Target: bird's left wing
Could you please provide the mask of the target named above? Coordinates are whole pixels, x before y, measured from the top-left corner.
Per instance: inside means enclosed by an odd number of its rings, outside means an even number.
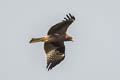
[[[56,33],[61,34],[66,33],[67,29],[68,28],[70,24],[72,24],[75,19],[76,18],[69,13],[69,15],[66,15],[66,16],[63,21],[58,23],[51,27],[49,31],[48,30],[48,35],[50,35]]]
[[[44,48],[46,53],[47,65],[46,67],[49,71],[51,69],[61,62],[65,57],[65,49],[64,42],[46,42],[44,44]]]

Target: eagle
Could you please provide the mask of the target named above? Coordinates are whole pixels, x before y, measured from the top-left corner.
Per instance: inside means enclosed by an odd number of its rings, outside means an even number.
[[[50,70],[58,64],[63,60],[64,60],[65,56],[65,47],[64,42],[67,41],[73,41],[73,38],[68,34],[66,32],[69,26],[75,21],[75,17],[69,13],[70,14],[66,14],[66,17],[63,18],[65,19],[60,22],[52,26],[49,30],[47,34],[47,35],[44,36],[39,38],[32,38],[29,43],[44,42],[44,48],[46,55],[45,53],[46,57],[47,65],[46,67],[48,71]]]

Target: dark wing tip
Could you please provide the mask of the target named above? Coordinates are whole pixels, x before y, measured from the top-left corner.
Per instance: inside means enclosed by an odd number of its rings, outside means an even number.
[[[65,18],[63,19],[66,19],[62,21],[74,21],[75,19],[75,17],[69,13],[68,15],[67,13]]]

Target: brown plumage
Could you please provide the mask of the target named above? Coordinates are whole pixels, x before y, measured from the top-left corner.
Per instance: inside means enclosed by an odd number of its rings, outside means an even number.
[[[64,41],[72,41],[72,37],[68,34],[66,34],[67,28],[68,28],[71,23],[72,25],[72,23],[75,19],[76,18],[69,13],[69,15],[65,15],[68,17],[66,19],[65,17],[63,21],[58,23],[51,27],[46,36],[44,36],[40,38],[32,38],[32,40],[30,40],[30,43],[40,42],[44,42],[44,49],[46,54],[47,64],[46,68],[49,70],[51,69],[61,62],[65,57],[65,50]]]

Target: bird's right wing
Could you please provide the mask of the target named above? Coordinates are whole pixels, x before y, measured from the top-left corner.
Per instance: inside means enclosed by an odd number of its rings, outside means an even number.
[[[50,35],[56,33],[61,34],[66,33],[67,29],[68,28],[70,24],[72,24],[75,19],[75,17],[70,14],[65,16],[68,16],[66,17],[65,17],[63,21],[58,23],[51,27],[49,31],[48,30],[48,35]]]
[[[64,42],[46,42],[44,44],[44,48],[46,53],[47,65],[46,67],[49,71],[51,69],[61,62],[65,57],[65,49]]]

